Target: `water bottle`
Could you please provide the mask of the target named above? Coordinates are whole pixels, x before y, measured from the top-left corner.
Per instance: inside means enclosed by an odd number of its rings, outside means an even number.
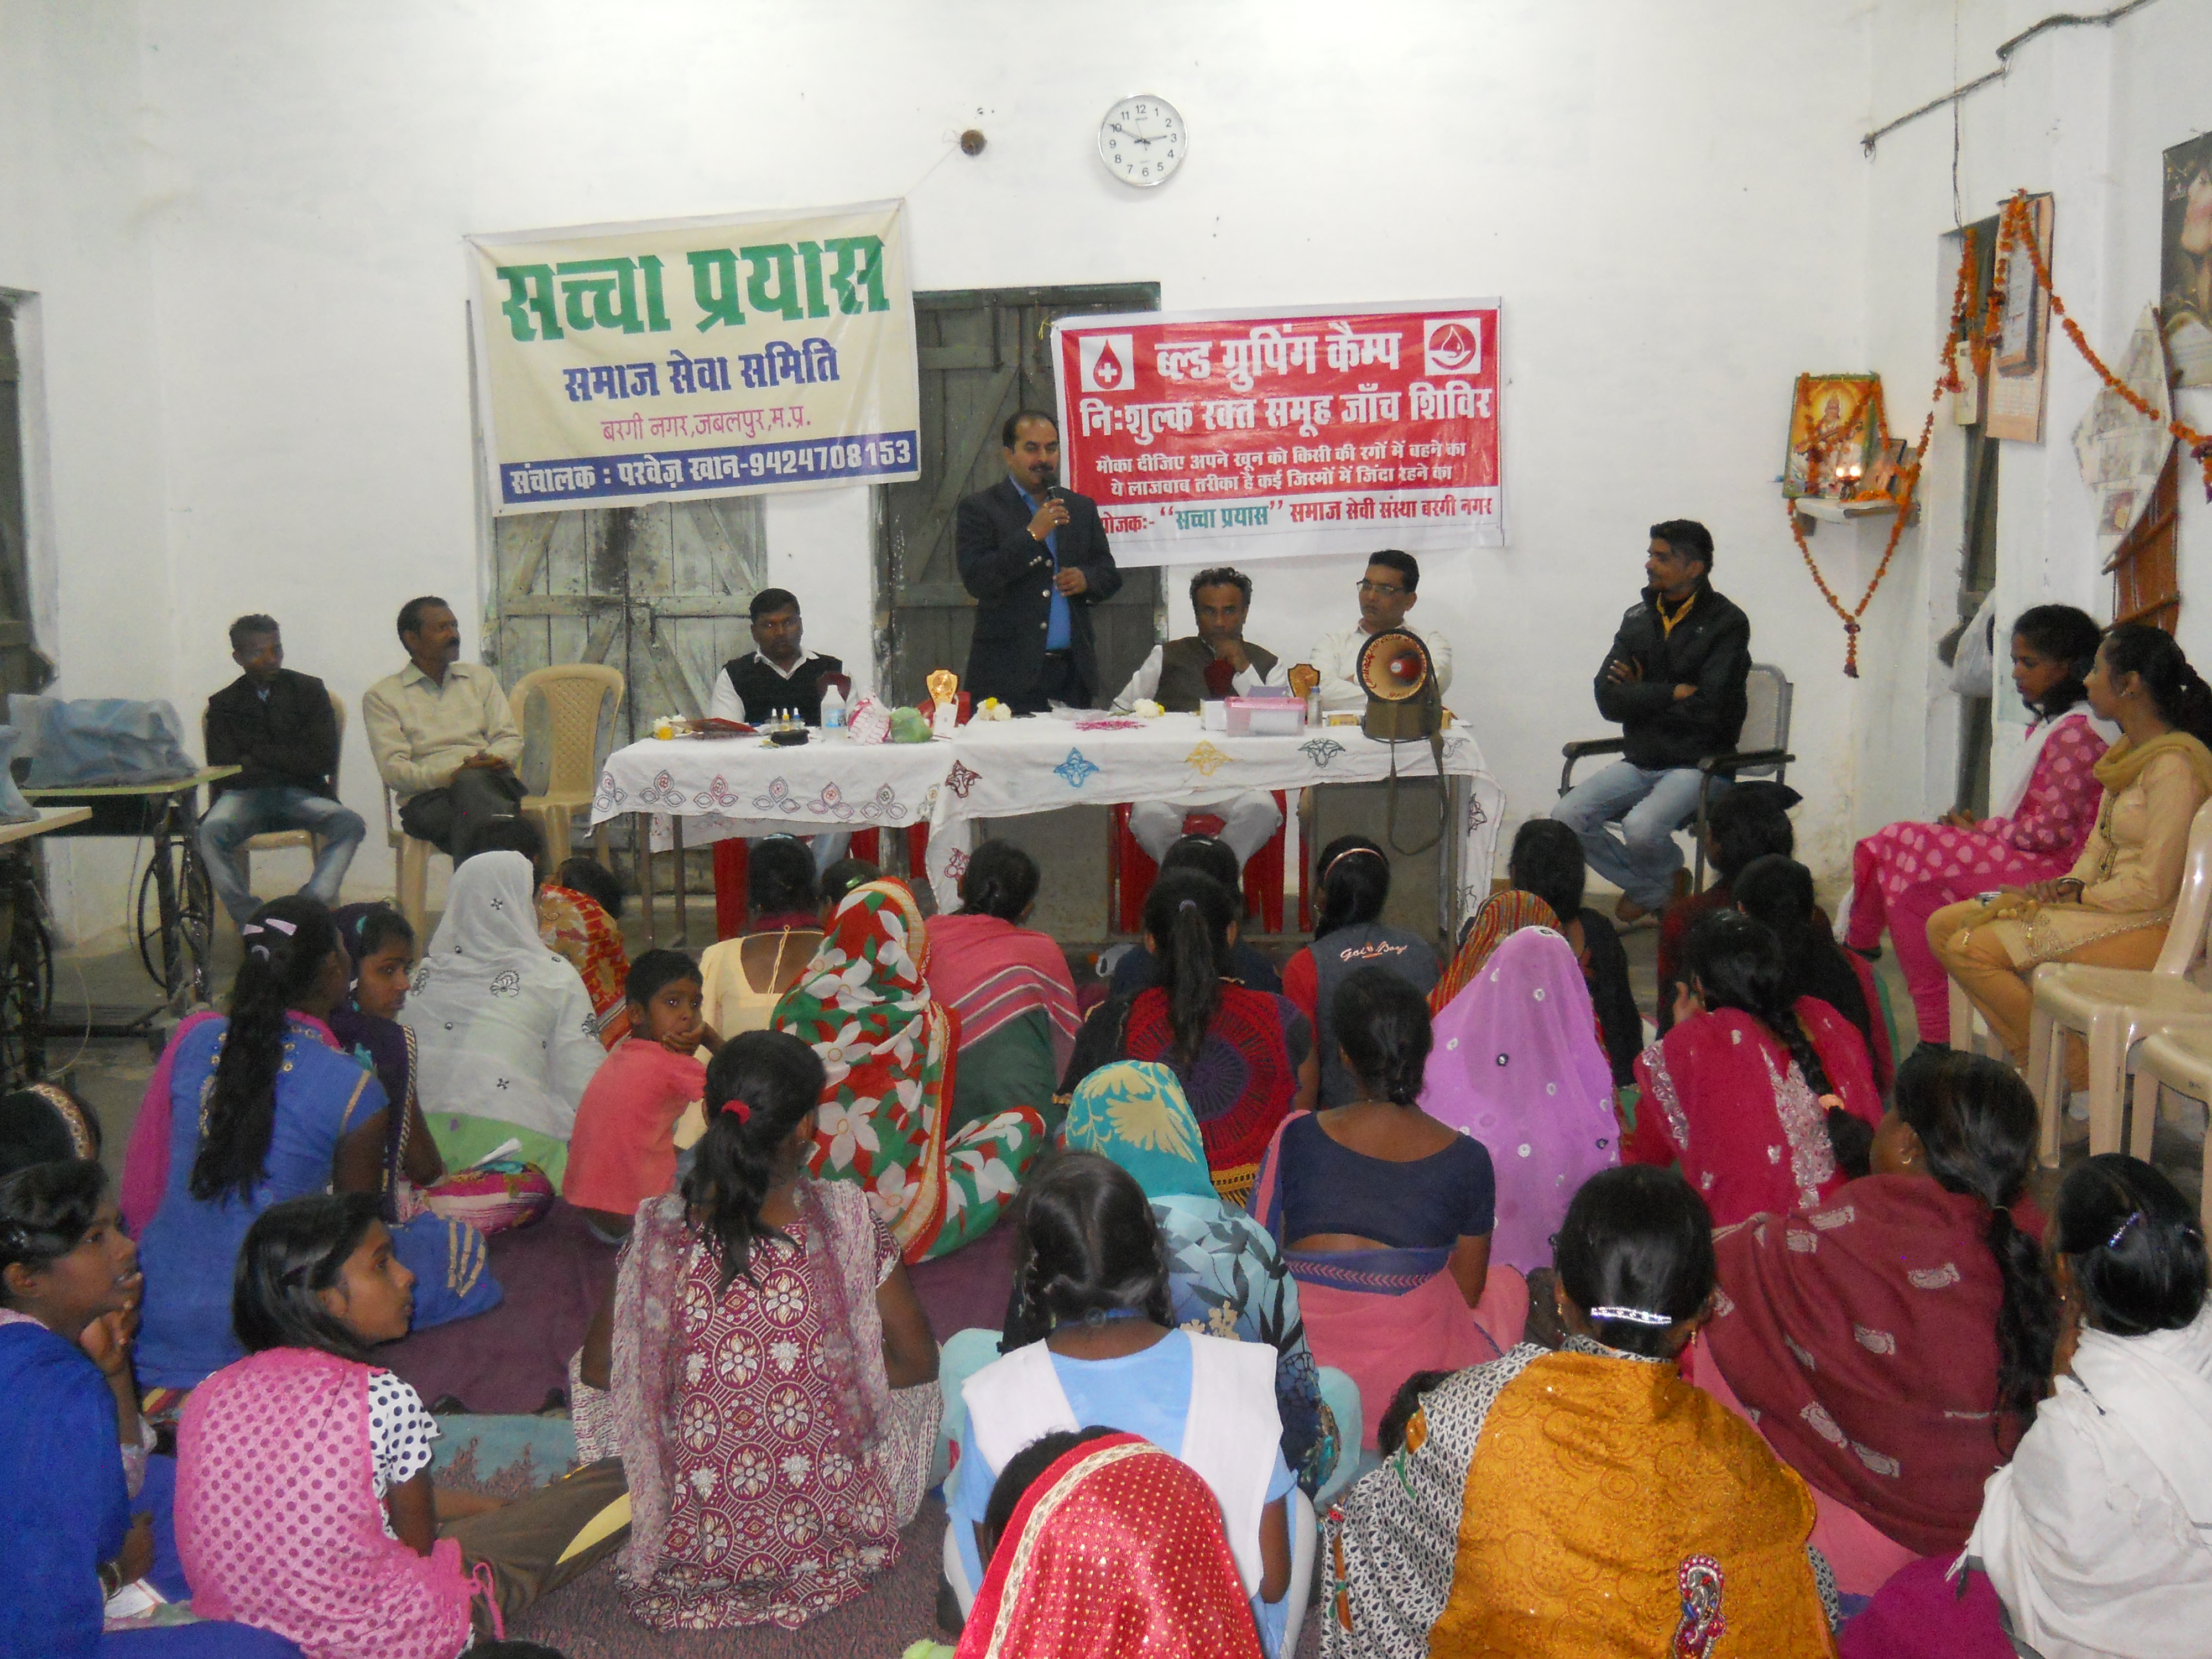
[[[830,684],[824,688],[821,702],[820,723],[824,732],[842,732],[846,726],[846,706],[842,696],[836,684]]]

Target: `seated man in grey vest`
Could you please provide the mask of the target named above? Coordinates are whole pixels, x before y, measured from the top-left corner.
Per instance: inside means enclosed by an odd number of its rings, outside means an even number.
[[[1114,708],[1127,713],[1140,700],[1155,700],[1170,712],[1199,713],[1200,702],[1252,694],[1258,687],[1286,685],[1286,669],[1272,653],[1243,638],[1253,586],[1249,577],[1232,568],[1205,569],[1193,579],[1190,589],[1199,633],[1156,647],[1116,697]],[[1272,793],[1255,789],[1198,793],[1173,802],[1145,801],[1132,805],[1129,828],[1140,845],[1158,862],[1182,835],[1186,814],[1212,812],[1224,820],[1220,839],[1235,853],[1240,866],[1272,838],[1282,821]]]

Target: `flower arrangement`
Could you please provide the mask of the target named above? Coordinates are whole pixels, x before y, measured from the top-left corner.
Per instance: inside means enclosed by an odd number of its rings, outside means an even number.
[[[2002,333],[2005,290],[2015,249],[2026,255],[2067,337],[2107,386],[2144,416],[2155,421],[2160,414],[2112,371],[2088,343],[2051,283],[2051,271],[2037,243],[2033,208],[2024,189],[2008,201],[2000,221],[1996,267],[1987,301],[1978,319],[1970,298],[1978,256],[1977,235],[1970,228],[1965,234],[1951,308],[1951,324],[1938,360],[1941,365],[1927,416],[1908,459],[1899,465],[1889,492],[1899,505],[1883,556],[1856,606],[1847,610],[1826,581],[1810,552],[1792,499],[1783,503],[1794,540],[1821,596],[1844,625],[1847,641],[1844,675],[1857,678],[1856,645],[1865,612],[1889,569],[1912,507],[1942,394],[1963,390],[1957,369],[1957,347],[1966,344],[1977,374],[1986,378],[1992,352]],[[2203,468],[2208,499],[2212,501],[2212,437],[2173,417],[2167,427]],[[1890,441],[1884,419],[1879,441],[1886,450]]]

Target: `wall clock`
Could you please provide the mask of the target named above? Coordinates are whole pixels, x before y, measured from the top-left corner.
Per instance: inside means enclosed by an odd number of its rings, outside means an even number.
[[[1133,94],[1120,100],[1105,113],[1099,128],[1098,151],[1109,173],[1124,183],[1138,189],[1160,185],[1180,167],[1188,150],[1187,129],[1179,112],[1167,101],[1153,94]]]

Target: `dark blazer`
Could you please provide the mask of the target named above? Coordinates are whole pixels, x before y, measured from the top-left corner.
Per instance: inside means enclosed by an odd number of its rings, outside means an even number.
[[[1747,711],[1746,684],[1750,665],[1750,624],[1745,614],[1701,577],[1690,610],[1668,634],[1657,617],[1652,588],[1626,612],[1594,684],[1599,714],[1622,726],[1626,761],[1650,771],[1685,767],[1735,748]],[[1607,672],[1614,661],[1632,661],[1643,670],[1640,680],[1616,684]],[[1672,693],[1676,684],[1694,684],[1696,694],[1678,702]]]
[[[1012,702],[1030,694],[1042,673],[1054,574],[1052,553],[1028,533],[1032,514],[1011,480],[1004,480],[958,502],[956,522],[956,555],[962,581],[979,602],[964,684],[978,702],[991,696]],[[1089,584],[1085,592],[1071,599],[1070,650],[1088,704],[1096,701],[1100,687],[1091,607],[1115,596],[1121,584],[1096,505],[1088,498],[1062,490],[1071,521],[1057,532],[1060,569],[1083,569]]]
[[[277,672],[265,703],[244,675],[209,698],[205,725],[207,758],[210,766],[241,765],[242,772],[217,784],[215,789],[293,787],[335,798],[331,782],[337,763],[339,739],[334,713],[323,682],[285,668]]]

